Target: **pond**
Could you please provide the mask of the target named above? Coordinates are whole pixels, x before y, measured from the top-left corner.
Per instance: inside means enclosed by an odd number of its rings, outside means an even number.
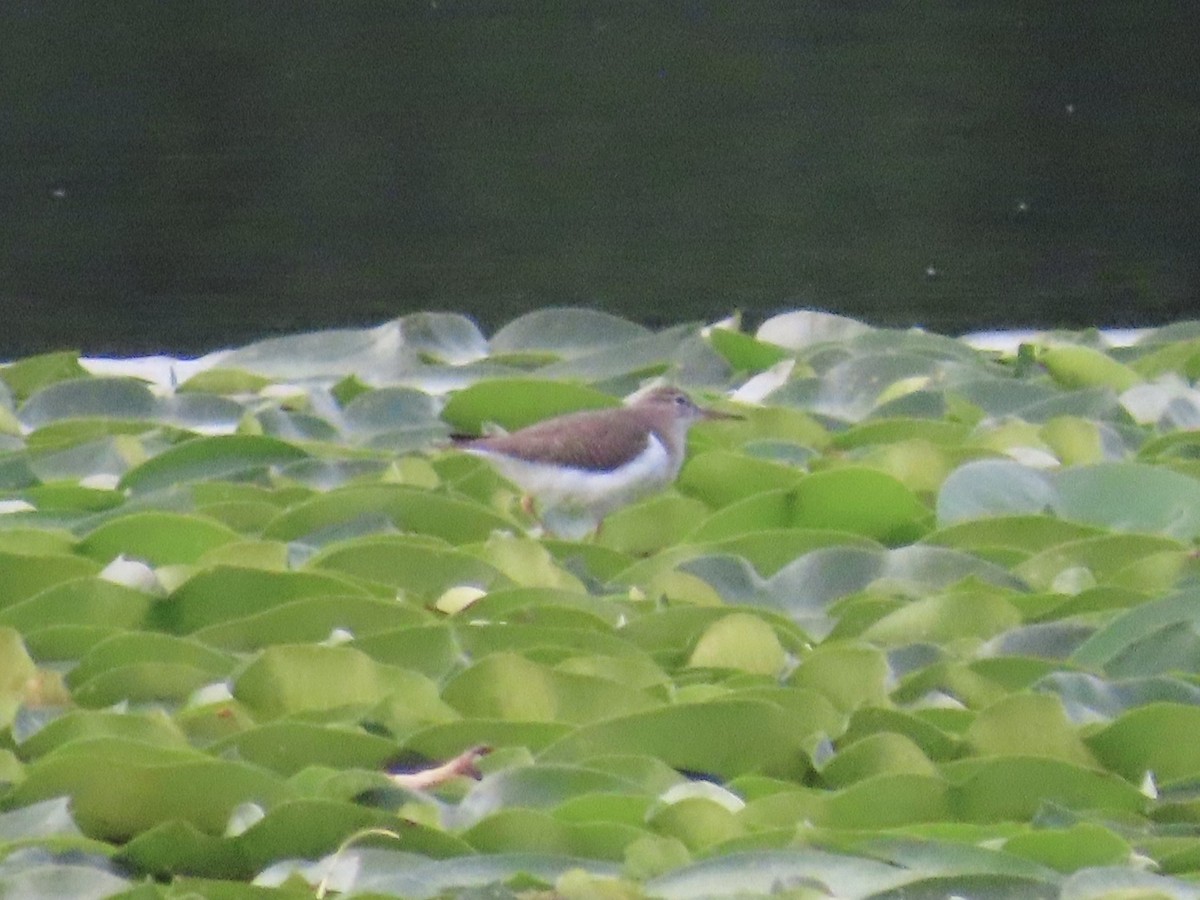
[[[651,324],[721,317],[738,308],[754,319],[797,305],[824,308],[884,324],[957,332],[1004,325],[1062,326],[1151,324],[1186,317],[1198,306],[1200,101],[1186,0],[1071,2],[959,2],[917,7],[876,1],[580,3],[552,15],[500,0],[316,4],[166,4],[136,0],[116,5],[21,3],[0,8],[0,50],[13,98],[0,113],[0,312],[6,323],[0,358],[67,346],[93,353],[193,352],[302,329],[379,322],[419,308],[466,312],[490,329],[538,305],[587,304]]]

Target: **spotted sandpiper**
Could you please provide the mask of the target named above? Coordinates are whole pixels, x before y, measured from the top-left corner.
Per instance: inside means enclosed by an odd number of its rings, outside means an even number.
[[[460,446],[468,452],[487,458],[503,476],[527,492],[526,510],[532,511],[529,498],[537,499],[541,521],[549,530],[564,536],[578,536],[596,530],[606,515],[617,508],[668,485],[677,477],[683,461],[687,432],[692,424],[703,419],[733,419],[739,416],[697,406],[684,391],[674,387],[657,387],[619,408],[578,412],[545,420],[511,433],[470,440]]]

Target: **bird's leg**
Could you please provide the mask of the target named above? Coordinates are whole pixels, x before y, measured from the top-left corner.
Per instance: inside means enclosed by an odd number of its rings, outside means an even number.
[[[537,515],[534,504],[535,502],[533,496],[530,494],[524,494],[520,501],[520,508],[530,517],[536,519]]]

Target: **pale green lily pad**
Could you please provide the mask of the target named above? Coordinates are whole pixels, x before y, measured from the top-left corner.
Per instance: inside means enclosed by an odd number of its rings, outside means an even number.
[[[617,511],[606,518],[596,540],[606,547],[631,556],[646,556],[679,543],[694,527],[696,521],[706,516],[710,510],[705,504],[697,500],[672,493],[655,496]]]
[[[305,645],[278,645],[265,650],[233,679],[233,696],[263,720],[304,712],[331,712],[372,707],[384,700],[398,699],[414,718],[429,723],[454,718],[454,714],[438,699],[436,686],[426,677],[415,672],[381,664],[354,648]]]
[[[714,349],[723,356],[736,371],[763,371],[788,356],[787,352],[776,342],[767,342],[730,328],[717,327],[709,330],[707,337]]]
[[[81,554],[101,562],[107,562],[123,554],[157,565],[193,563],[211,549],[238,540],[239,535],[223,525],[200,516],[150,510],[146,510],[111,519],[84,536],[77,549]]]
[[[918,773],[886,773],[868,777],[826,797],[812,812],[813,823],[840,829],[867,829],[894,828],[915,823],[945,821],[951,814],[950,791],[944,780],[938,776]]]
[[[58,381],[44,387],[32,394],[19,409],[18,414],[23,424],[30,428],[37,428],[52,422],[68,419],[105,417],[117,419],[151,419],[159,412],[157,399],[145,383],[132,378],[110,377],[94,377]]]
[[[22,493],[25,498],[40,510],[54,510],[88,512],[100,512],[119,506],[125,499],[121,492],[102,487],[91,487],[73,482],[36,485],[29,487]]]
[[[511,354],[546,353],[564,357],[571,357],[606,345],[617,345],[643,338],[651,334],[649,330],[621,318],[594,310],[581,308],[544,308],[521,316],[508,323],[491,337],[491,349],[494,354]]]
[[[0,551],[0,569],[3,573],[4,588],[0,598],[0,610],[33,596],[54,585],[97,574],[100,568],[99,564],[76,556],[64,554],[44,554],[33,555]]]
[[[1060,345],[1043,350],[1038,357],[1054,379],[1067,388],[1108,387],[1119,392],[1127,389],[1138,383],[1142,379],[1136,371],[1120,363],[1099,350],[1089,347],[1074,345]]]
[[[821,770],[822,781],[834,788],[843,787],[873,776],[887,773],[937,776],[937,769],[917,744],[900,733],[884,731],[863,737],[840,750]]]
[[[40,528],[28,527],[16,527],[0,531],[0,551],[25,555],[70,555],[76,547],[77,539],[72,533],[64,528],[57,529],[49,527]]]
[[[357,768],[371,771],[380,770],[398,753],[393,741],[355,729],[291,721],[275,721],[244,731],[216,743],[207,749],[216,755],[238,758],[264,767],[285,776],[290,776],[309,766],[324,766],[336,768]]]
[[[71,580],[48,588],[27,599],[0,610],[0,624],[10,625],[25,632],[37,630],[48,623],[90,625],[136,629],[144,622],[153,600],[143,592],[93,577]]]
[[[35,900],[51,900],[55,898],[70,897],[79,900],[98,900],[123,895],[130,889],[136,890],[114,867],[98,855],[85,855],[96,849],[83,840],[55,842],[62,844],[68,843],[78,845],[58,854],[14,852],[0,863],[0,884],[10,895]]]
[[[631,791],[637,786],[615,775],[583,766],[556,764],[545,764],[534,766],[518,766],[486,776],[469,790],[451,816],[455,823],[470,824],[500,809],[515,807],[530,809],[544,809],[554,807],[571,798],[584,794]]]
[[[703,797],[689,797],[653,811],[647,817],[647,825],[659,834],[678,839],[693,853],[698,853],[717,844],[734,839],[745,833],[745,829],[735,813],[718,803]]]
[[[427,540],[415,540],[407,536],[371,537],[339,542],[320,552],[307,562],[307,568],[342,575],[402,591],[422,600],[432,600],[449,587],[460,584],[467,584],[485,589],[506,586],[511,583],[499,570],[474,556]]]
[[[699,861],[648,881],[645,888],[653,895],[671,900],[689,900],[709,896],[733,896],[746,893],[767,896],[785,884],[799,890],[807,889],[819,896],[843,896],[866,897],[904,884],[914,879],[910,873],[894,866],[857,856],[841,855],[810,848],[797,848],[788,850],[733,853]]]
[[[281,602],[243,616],[212,623],[191,633],[194,638],[210,646],[235,652],[249,652],[280,643],[321,642],[341,633],[349,639],[383,632],[403,626],[418,626],[428,621],[428,615],[418,609],[380,598],[341,594],[308,596]]]
[[[7,728],[12,722],[19,708],[23,705],[28,684],[36,675],[36,666],[27,651],[19,633],[10,628],[4,627],[0,629],[0,681],[0,728]]]
[[[1200,535],[1200,481],[1162,468],[1139,463],[1127,462],[1075,468],[1063,471],[1056,478],[1058,498],[1054,507],[1062,517],[1116,530],[1162,533],[1181,540],[1192,540]]]
[[[893,732],[910,740],[932,761],[943,762],[958,756],[960,752],[960,742],[958,738],[905,710],[873,707],[860,707],[851,716],[847,727],[841,739],[846,746],[853,746],[853,742],[870,735]]]
[[[88,681],[120,668],[142,663],[159,663],[184,666],[203,674],[211,681],[222,679],[233,669],[235,661],[231,655],[215,650],[196,641],[159,633],[127,631],[99,643],[93,647],[67,675],[68,684],[78,689]]]
[[[485,424],[493,423],[512,431],[551,417],[587,409],[609,408],[619,404],[616,399],[591,388],[563,382],[529,379],[492,379],[471,386],[451,396],[442,412],[442,418],[456,428],[470,434],[479,434]]]
[[[979,754],[985,756],[1023,755],[1051,757],[1085,767],[1095,767],[1097,763],[1066,718],[1065,712],[1057,697],[1045,694],[1024,694],[1016,693],[981,711],[967,730],[965,737]]]
[[[798,350],[829,343],[841,343],[848,342],[870,332],[871,327],[855,319],[818,310],[795,310],[771,317],[760,325],[755,335],[758,340],[775,344],[791,350]]]
[[[378,661],[422,673],[440,682],[452,672],[465,667],[468,661],[454,629],[441,622],[430,624],[426,618],[417,619],[415,614],[407,610],[401,610],[406,614],[413,616],[413,620],[404,626],[372,630],[346,628],[356,636],[352,645]],[[392,614],[393,623],[403,616]],[[287,608],[280,608],[281,614]],[[360,630],[364,636],[357,636]]]
[[[1176,580],[1186,559],[1186,548],[1176,540],[1148,535],[1109,534],[1060,544],[1029,558],[1014,568],[1014,572],[1038,590],[1050,590],[1061,593],[1079,593],[1071,584],[1090,587],[1098,583],[1111,583],[1148,592],[1166,591]],[[1154,565],[1140,572],[1134,584],[1116,582],[1117,577],[1147,558],[1154,559]],[[1089,577],[1087,581],[1071,581],[1070,574],[1077,571],[1082,575],[1084,569]]]
[[[1020,624],[1021,615],[1016,604],[998,591],[985,589],[963,589],[913,600],[894,611],[884,615],[864,630],[861,636],[866,640],[886,646],[899,646],[923,641],[946,642],[968,637],[990,637]]]
[[[134,713],[99,710],[72,710],[51,722],[21,743],[21,755],[27,759],[36,759],[74,742],[99,737],[112,737],[182,749],[187,748],[187,739],[181,730],[164,713]]]
[[[191,392],[207,393],[225,396],[240,394],[255,394],[272,383],[269,378],[239,369],[219,365],[197,372],[179,385],[178,390],[182,395]]]
[[[77,742],[27,766],[27,778],[12,790],[11,800],[21,805],[61,795],[70,795],[75,818],[86,835],[114,841],[125,840],[153,826],[172,819],[187,821],[210,833],[220,833],[235,806],[252,799],[269,804],[287,799],[288,791],[280,780],[255,767],[232,761],[207,758],[197,752],[192,760],[178,757],[171,763],[163,756],[158,764],[139,762],[120,752],[127,742],[120,742],[101,748],[95,740]]]
[[[1035,516],[1055,508],[1058,497],[1052,478],[1047,474],[1011,460],[985,459],[966,463],[952,472],[942,485],[937,502],[937,522],[941,528],[965,521],[1002,516]]]
[[[1149,802],[1137,787],[1115,776],[1057,759],[1023,756],[1001,756],[989,758],[974,758],[944,765],[943,772],[952,784],[952,805],[956,815],[968,821],[988,822],[1030,819],[1044,804],[1051,803],[1078,810],[1103,810],[1111,813],[1135,813],[1143,810]]]
[[[847,713],[863,705],[887,706],[887,687],[890,671],[886,658],[882,652],[865,644],[827,642],[815,648],[801,660],[800,664],[789,678],[789,684],[819,692],[830,700],[836,708]]]
[[[808,475],[792,488],[767,492],[730,504],[704,521],[688,538],[693,541],[712,541],[751,531],[782,527],[842,530],[882,541],[899,543],[912,540],[924,530],[931,513],[906,487],[886,474],[873,469],[846,467]]]
[[[806,553],[768,579],[761,578],[743,559],[726,556],[701,557],[684,562],[679,569],[703,579],[725,603],[764,606],[783,612],[811,634],[821,638],[829,634],[834,625],[833,602],[875,585],[881,590],[916,594],[934,589],[943,589],[971,576],[1004,587],[1019,588],[1021,584],[998,567],[977,558],[951,550],[917,545],[886,551],[857,547],[829,547]]]
[[[557,380],[589,383],[607,388],[618,394],[630,394],[652,377],[673,377],[683,382],[711,383],[729,377],[728,363],[697,335],[695,326],[683,323],[615,346],[605,346],[547,363],[536,370],[538,376]]]
[[[336,377],[369,370],[382,381],[396,378],[417,361],[417,350],[401,347],[401,325],[394,321],[369,329],[334,329],[268,338],[226,353],[221,360],[221,366],[260,374],[280,379],[304,379],[320,377]]]
[[[574,627],[589,626],[602,630],[618,627],[630,618],[634,608],[620,595],[592,595],[564,589],[529,587],[517,587],[489,592],[469,606],[474,618],[491,621],[544,622],[543,613],[548,610],[569,610],[582,614],[573,618]]]
[[[805,473],[798,468],[727,451],[713,450],[696,455],[685,464],[678,481],[679,490],[702,501],[710,507],[720,508],[757,493],[788,488],[798,483]]]
[[[453,543],[467,543],[484,539],[495,529],[513,528],[513,524],[486,507],[463,498],[401,485],[379,484],[348,485],[316,496],[307,501],[293,505],[268,524],[263,537],[282,540],[298,540],[317,532],[370,515],[383,515],[399,530],[435,535]]]
[[[730,668],[754,674],[773,676],[779,674],[786,664],[786,654],[773,628],[762,619],[748,613],[733,613],[714,622],[706,628],[693,648],[688,663],[689,667]]]
[[[158,490],[183,482],[236,477],[245,478],[264,473],[271,468],[306,458],[306,452],[284,441],[259,435],[222,435],[198,438],[178,445],[150,459],[126,473],[122,479],[121,486],[136,492]]]
[[[579,857],[597,860],[621,861],[626,846],[648,832],[625,824],[597,822],[578,825],[561,821],[543,812],[525,809],[506,809],[494,813],[461,834],[462,838],[482,854],[496,854],[527,851],[561,854],[567,858]],[[576,872],[564,874],[563,878],[582,875]]]
[[[1061,544],[1104,534],[1103,530],[1095,526],[1061,520],[1048,515],[1001,515],[969,520],[941,528],[922,539],[928,543],[973,550],[981,548],[1006,547],[1019,551],[1024,556]]]
[[[1200,733],[1200,707],[1160,702],[1129,710],[1109,725],[1087,737],[1086,744],[1105,765],[1136,784],[1147,772],[1152,772],[1159,783],[1200,776],[1200,762],[1194,752]]]
[[[403,387],[388,387],[363,392],[354,397],[342,410],[342,424],[348,432],[358,435],[371,435],[403,428],[428,427],[438,422],[437,405],[433,397],[421,391]]]
[[[261,569],[220,566],[197,573],[152,610],[152,620],[159,627],[177,634],[187,634],[208,626],[246,617],[304,597],[348,595],[369,595],[367,591],[350,581],[333,575],[311,572],[274,572]]]
[[[654,701],[637,689],[608,679],[551,669],[515,654],[493,653],[454,677],[442,690],[442,698],[466,717],[522,721],[557,721],[583,724],[608,717],[634,713],[657,705]]]
[[[18,400],[27,398],[40,389],[57,382],[88,377],[90,373],[79,362],[79,354],[74,351],[61,351],[32,356],[6,364],[0,370],[0,378]]]
[[[1145,662],[1154,664],[1154,648],[1146,646],[1144,642],[1153,637],[1181,625],[1194,629],[1200,614],[1196,590],[1184,590],[1133,608],[1100,629],[1073,653],[1072,658],[1080,664],[1101,668],[1112,665],[1114,661],[1129,653],[1130,648],[1141,646],[1146,653]]]
[[[213,674],[205,669],[184,663],[153,661],[114,666],[78,684],[72,691],[72,700],[84,708],[107,708],[121,703],[178,705],[187,700],[193,693],[214,681]]]
[[[803,745],[813,736],[789,714],[770,702],[737,700],[664,707],[584,726],[543,750],[545,761],[570,761],[608,753],[644,753],[656,756],[677,768],[724,777],[753,772],[799,777],[807,767]],[[729,733],[741,736],[737,743],[727,741]]]
[[[432,760],[449,758],[472,746],[489,746],[493,748],[517,747],[536,752],[568,734],[574,729],[567,723],[515,721],[477,718],[435,724],[418,730],[404,739],[402,749],[414,752]]]

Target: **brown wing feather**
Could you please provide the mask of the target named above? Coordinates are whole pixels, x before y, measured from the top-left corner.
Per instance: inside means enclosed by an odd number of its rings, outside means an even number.
[[[613,409],[574,414],[535,424],[511,434],[484,438],[471,442],[471,447],[522,459],[596,471],[611,470],[643,450],[648,442],[645,427],[636,417],[621,414],[620,410]]]

